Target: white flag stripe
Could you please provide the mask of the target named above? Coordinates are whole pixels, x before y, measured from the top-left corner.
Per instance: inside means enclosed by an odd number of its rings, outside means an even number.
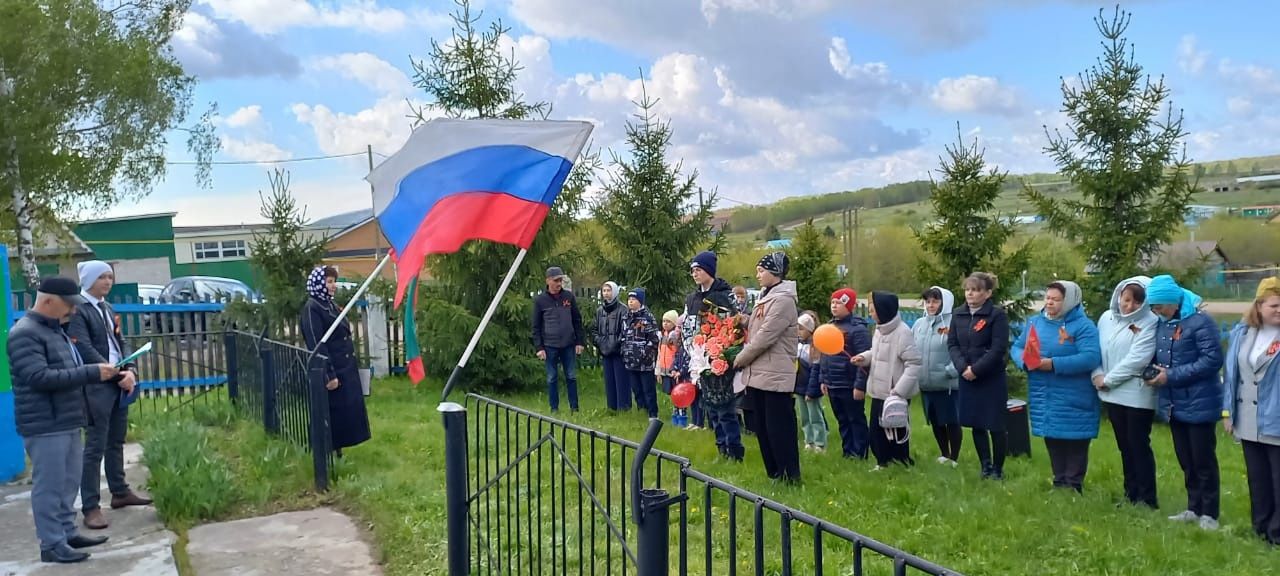
[[[374,169],[366,179],[373,185],[375,218],[389,205],[396,194],[399,182],[411,172],[431,162],[474,148],[499,145],[522,145],[575,162],[585,144],[593,127],[592,123],[580,121],[532,121],[489,119],[433,119],[415,130],[401,149]]]

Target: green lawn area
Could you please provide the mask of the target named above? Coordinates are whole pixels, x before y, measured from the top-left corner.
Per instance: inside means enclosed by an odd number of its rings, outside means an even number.
[[[1122,495],[1120,461],[1108,425],[1094,446],[1084,496],[1051,490],[1049,466],[1042,442],[1033,439],[1033,459],[1010,459],[1003,484],[980,480],[971,447],[967,444],[958,470],[935,463],[936,447],[916,408],[912,451],[919,464],[913,468],[871,472],[871,463],[845,460],[834,454],[802,453],[802,486],[779,485],[765,478],[754,437],[746,437],[747,461],[739,465],[718,459],[710,433],[663,429],[657,448],[687,457],[697,470],[967,574],[1262,574],[1271,571],[1280,555],[1252,537],[1249,525],[1248,497],[1240,449],[1224,436],[1218,438],[1222,475],[1222,531],[1210,534],[1192,526],[1171,524],[1165,517],[1182,510],[1186,498],[1167,428],[1154,430],[1162,508],[1158,513],[1116,504]],[[377,380],[368,405],[375,436],[371,442],[347,451],[331,493],[319,499],[298,489],[297,470],[273,475],[263,470],[289,460],[243,430],[244,423],[223,424],[216,418],[203,418],[204,424],[237,431],[217,447],[232,462],[237,483],[245,483],[246,503],[219,515],[226,517],[328,501],[363,519],[369,526],[389,575],[445,574],[444,460],[441,419],[436,409],[441,383],[428,381],[415,389],[402,379]],[[583,412],[564,416],[575,424],[638,441],[647,423],[641,413],[611,414],[604,410],[599,376],[583,374]],[[700,484],[690,483],[690,574],[703,574],[703,518],[706,512]],[[747,574],[752,571],[752,505],[738,501],[736,565]],[[727,507],[722,493],[713,501],[713,554],[720,574],[729,560]],[[793,524],[793,569],[795,574],[813,574],[811,530]],[[849,548],[826,536],[823,543],[825,574],[850,574]],[[574,541],[578,534],[570,511],[568,523],[544,518],[542,542]],[[766,523],[766,573],[780,573],[777,515]],[[517,510],[523,499],[525,515],[538,508],[531,502],[534,479],[513,479]],[[594,470],[601,478],[617,478],[626,472],[625,459],[616,456]],[[502,400],[536,411],[546,411],[543,394],[524,394]],[[485,453],[475,466],[489,465],[491,474],[509,459],[505,448],[500,459]],[[867,574],[890,574],[891,565],[868,555]],[[663,469],[664,487],[673,487],[676,470],[669,465]],[[621,492],[616,483],[609,494],[615,508]],[[576,570],[576,552],[571,545],[570,571]],[[523,432],[514,452],[528,444]],[[833,430],[831,448],[838,453],[838,439]],[[570,503],[576,485],[570,475]],[[678,534],[673,510],[672,538]]]

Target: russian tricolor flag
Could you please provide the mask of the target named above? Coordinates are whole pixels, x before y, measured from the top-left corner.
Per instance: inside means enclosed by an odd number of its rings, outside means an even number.
[[[591,123],[578,121],[529,121],[486,119],[434,119],[416,129],[402,149],[371,172],[367,179],[374,187],[374,214],[392,247],[397,267],[396,307],[400,305],[407,286],[417,278],[427,254],[456,252],[468,240],[483,239],[528,249],[592,131]]]

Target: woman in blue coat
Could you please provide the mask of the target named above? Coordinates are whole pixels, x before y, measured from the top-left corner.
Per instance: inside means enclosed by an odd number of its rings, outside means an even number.
[[[1044,438],[1053,471],[1054,488],[1070,488],[1081,493],[1088,465],[1089,442],[1098,435],[1100,403],[1091,378],[1092,372],[1102,363],[1097,329],[1083,312],[1081,288],[1075,282],[1059,281],[1047,285],[1043,312],[1030,318],[1027,326],[1013,346],[1012,357],[1017,367],[1028,371],[1030,416],[1033,434]]]
[[[1224,428],[1242,443],[1251,503],[1252,524],[1256,533],[1273,545],[1280,545],[1280,362],[1275,361],[1280,352],[1280,278],[1271,277],[1262,281],[1258,287],[1254,304],[1241,323],[1232,330],[1225,362],[1224,413]]]
[[[955,309],[948,332],[948,349],[954,368],[960,375],[958,401],[959,424],[972,429],[972,439],[982,467],[983,479],[1003,480],[1003,466],[1007,450],[1006,419],[1008,394],[1006,374],[1006,356],[1009,346],[1009,320],[1004,310],[990,300],[997,285],[995,276],[982,272],[975,272],[964,281],[965,304]]]
[[[328,395],[332,447],[340,457],[342,448],[358,445],[370,439],[371,435],[351,330],[346,320],[342,320],[327,342],[319,343],[325,332],[337,318],[339,311],[332,298],[336,291],[337,269],[327,266],[314,268],[308,279],[307,289],[309,297],[305,304],[300,318],[301,330],[308,348],[327,358],[325,367]]]
[[[1202,300],[1198,295],[1180,287],[1171,276],[1163,275],[1154,278],[1147,289],[1147,302],[1158,317],[1156,332],[1156,349],[1147,383],[1157,388],[1157,414],[1169,422],[1176,454],[1183,472],[1188,498],[1188,509],[1169,518],[1175,522],[1197,522],[1204,530],[1216,530],[1218,526],[1220,485],[1216,448],[1215,426],[1221,417],[1222,389],[1219,373],[1223,363],[1219,329],[1213,319],[1197,309]]]

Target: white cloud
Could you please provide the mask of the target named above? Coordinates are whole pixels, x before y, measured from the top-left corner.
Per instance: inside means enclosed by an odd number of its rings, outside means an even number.
[[[873,83],[887,84],[890,80],[888,66],[882,62],[872,62],[861,64],[855,64],[847,46],[846,39],[834,36],[831,40],[831,45],[828,52],[828,60],[834,70],[844,78],[852,80],[861,80]]]
[[[1198,48],[1198,38],[1192,34],[1187,34],[1182,37],[1178,45],[1177,54],[1177,63],[1182,70],[1191,74],[1198,74],[1202,72],[1209,58],[1209,53]]]
[[[225,126],[232,128],[244,128],[258,126],[263,123],[262,110],[261,105],[251,105],[240,108],[225,118],[222,122]]]
[[[275,41],[256,34],[242,24],[222,21],[204,13],[196,8],[184,15],[182,27],[174,33],[172,43],[175,55],[183,63],[185,71],[202,79],[213,79],[221,77],[243,77],[266,76],[292,77],[298,73],[300,67],[296,58],[279,47]]]
[[[270,142],[253,138],[240,139],[228,136],[221,136],[221,151],[228,156],[236,160],[261,162],[265,161],[286,160],[292,158],[292,154]]]
[[[343,0],[319,4],[304,0],[198,0],[200,4],[207,6],[220,18],[241,22],[258,33],[273,33],[293,27],[317,27],[350,28],[371,32],[394,32],[402,29],[409,23],[409,17],[398,9],[381,6],[374,0]]]
[[[934,105],[947,112],[969,112],[999,114],[1014,114],[1020,110],[1021,106],[1017,92],[1011,88],[1003,85],[994,77],[967,75],[959,78],[945,78],[939,81],[932,91],[930,98]]]
[[[174,224],[180,226],[221,224],[258,223],[265,221],[257,209],[261,204],[260,192],[269,192],[266,179],[262,178],[261,183],[237,186],[219,186],[217,194],[206,192],[198,195],[178,194],[151,194],[135,204],[120,205],[109,211],[104,217],[135,215],[139,213],[176,212]],[[363,181],[364,171],[350,171],[338,176],[325,178],[293,179],[290,183],[290,190],[305,212],[307,219],[312,220],[359,209],[367,209],[370,205],[369,185]]]
[[[403,145],[411,131],[410,108],[404,99],[399,97],[387,97],[379,100],[371,107],[354,113],[337,112],[322,104],[312,105],[299,103],[292,106],[291,110],[298,122],[311,127],[318,146],[326,154],[348,154],[364,150],[370,144],[375,151],[385,154],[392,154]]]
[[[1280,96],[1280,78],[1275,69],[1254,64],[1238,64],[1224,57],[1219,63],[1218,71],[1224,80],[1237,84],[1254,96]]]
[[[373,90],[380,95],[403,95],[408,93],[413,86],[405,73],[388,62],[368,52],[348,53],[320,58],[312,62],[311,67],[318,71],[335,72],[345,79],[357,81]]]
[[[1239,116],[1248,116],[1254,111],[1254,105],[1251,99],[1244,97],[1233,96],[1228,98],[1227,103],[1227,109],[1231,114]]]

